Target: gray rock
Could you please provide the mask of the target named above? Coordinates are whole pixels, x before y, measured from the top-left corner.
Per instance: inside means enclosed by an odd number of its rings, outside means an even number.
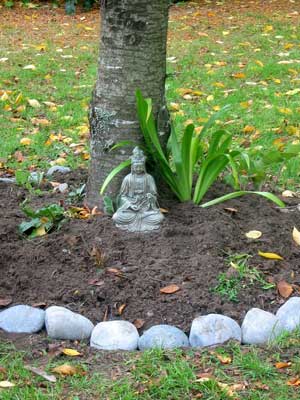
[[[14,178],[0,178],[0,182],[7,183],[16,183],[16,179]]]
[[[139,334],[135,326],[131,323],[127,321],[115,320],[117,321],[107,321],[98,323],[94,329],[92,333],[90,344],[92,347],[103,350],[136,350],[138,345]]]
[[[139,338],[138,347],[141,351],[142,350],[153,348],[157,348],[170,349],[174,348],[187,347],[189,346],[189,342],[188,338],[185,333],[176,327],[167,325],[157,325],[152,327],[143,333],[143,335]]]
[[[280,321],[276,316],[269,312],[257,308],[253,308],[247,312],[247,313],[242,324],[242,342],[246,344],[264,344],[276,338],[284,329],[284,328]]]
[[[28,179],[30,183],[37,185],[39,185],[42,181],[44,176],[44,172],[36,171],[32,172],[31,172]]]
[[[276,314],[276,315],[286,330],[291,332],[295,329],[300,326],[300,297],[292,297],[283,305],[279,308]]]
[[[8,332],[17,333],[34,333],[39,331],[43,328],[45,321],[45,311],[38,308],[36,308],[26,305],[16,305],[18,306],[13,306],[6,309],[0,313],[0,328]]]
[[[49,178],[51,176],[55,173],[66,174],[71,172],[71,169],[68,167],[55,165],[48,169],[48,170],[46,174]]]
[[[210,314],[205,316],[201,316],[194,319],[192,323],[189,340],[191,346],[196,347],[210,346],[226,342],[230,339],[234,339],[240,342],[241,340],[241,329],[237,322],[230,318],[219,314]]]
[[[94,327],[93,323],[85,317],[77,313],[75,313],[63,307],[53,306],[46,309],[45,323],[48,336],[54,339],[71,340],[78,340],[85,339],[89,338]]]

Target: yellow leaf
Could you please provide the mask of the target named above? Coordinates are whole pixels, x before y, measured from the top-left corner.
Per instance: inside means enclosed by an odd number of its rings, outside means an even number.
[[[0,388],[7,389],[5,388],[10,388],[15,386],[15,384],[11,382],[7,381],[0,381]]]
[[[224,31],[222,32],[223,36],[226,36],[230,34],[230,31]]]
[[[213,95],[209,95],[209,97],[208,95],[206,99],[208,103],[209,102],[210,102],[214,100],[214,96]]]
[[[254,132],[256,128],[255,127],[250,125],[246,125],[243,129],[243,132],[248,134],[249,133],[250,133]]]
[[[65,347],[62,351],[62,353],[68,356],[74,357],[76,356],[80,356],[81,354],[81,353],[74,349],[66,348]]]
[[[273,31],[273,26],[272,25],[268,25],[264,27],[264,32],[267,33]]]
[[[5,92],[1,95],[0,99],[2,102],[7,101],[9,98],[8,94],[9,93]]]
[[[263,62],[259,60],[255,60],[255,62],[258,66],[263,67],[264,67],[264,66]]]
[[[232,360],[233,359],[229,356],[224,355],[216,354],[216,356],[221,363],[222,364],[226,365],[227,364],[231,364]]]
[[[251,239],[257,239],[261,237],[262,236],[262,232],[257,230],[253,230],[248,232],[244,235],[248,238]]]
[[[287,95],[292,96],[300,93],[300,88],[295,88],[297,89],[290,90],[285,93]]]
[[[247,101],[245,101],[240,103],[240,106],[245,109],[249,108],[252,104],[254,102],[251,100]]]
[[[288,50],[294,47],[294,44],[290,43],[286,43],[288,44],[285,44],[284,49],[287,50]]]
[[[178,103],[172,102],[171,102],[169,107],[170,111],[179,111],[180,109],[180,105]]]
[[[287,108],[278,108],[278,111],[283,114],[289,115],[293,113],[291,109]]]
[[[26,146],[30,145],[32,142],[32,140],[30,139],[31,138],[25,137],[20,140],[20,144]]]
[[[224,88],[226,86],[221,82],[215,82],[214,81],[213,86],[220,88]]]
[[[274,78],[272,79],[274,83],[279,84],[281,83],[281,80],[277,78]]]
[[[38,100],[34,99],[27,99],[28,102],[30,106],[34,108],[38,108],[42,106],[41,105]]]
[[[41,51],[45,51],[47,47],[47,45],[45,44],[39,44],[41,45],[37,45],[35,46],[36,50]]]
[[[74,375],[77,373],[77,369],[75,367],[68,364],[63,364],[63,365],[56,367],[52,369],[52,372],[62,375],[69,376]]]
[[[66,164],[66,160],[64,158],[61,157],[57,158],[57,159],[50,162],[51,166],[56,165],[61,165],[61,166]]]
[[[46,226],[42,225],[38,228],[36,228],[35,232],[35,236],[43,236],[47,234],[46,229],[45,231],[45,227]]]
[[[16,98],[14,103],[17,104],[19,104],[21,101],[23,97],[22,93],[19,93],[17,97]]]
[[[275,253],[263,252],[259,251],[258,254],[259,255],[262,257],[269,259],[278,260],[284,260],[282,259],[284,258],[279,255]]]
[[[296,227],[293,228],[292,236],[296,244],[300,246],[300,233]]]

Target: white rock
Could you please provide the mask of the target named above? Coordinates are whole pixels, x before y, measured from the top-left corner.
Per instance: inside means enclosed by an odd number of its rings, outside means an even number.
[[[55,165],[48,169],[47,173],[45,174],[49,177],[53,175],[55,173],[66,174],[72,171],[71,170],[69,167]]]
[[[139,349],[142,350],[153,348],[157,348],[170,349],[174,348],[187,347],[189,346],[189,342],[188,338],[184,332],[178,328],[174,326],[166,325],[156,325],[145,331],[139,339],[138,346]]]
[[[131,323],[127,321],[118,320],[114,321],[107,321],[98,323],[94,329],[92,333],[90,344],[92,347],[103,350],[136,350],[138,345],[139,334],[135,326]]]
[[[43,328],[45,321],[45,311],[38,308],[36,308],[26,305],[18,305],[16,306],[10,307],[1,312],[0,313],[0,328],[8,332],[17,333],[34,333],[39,331]]]
[[[230,318],[219,314],[210,314],[205,316],[201,316],[194,319],[192,323],[189,340],[192,347],[198,347],[209,346],[218,344],[226,342],[230,339],[234,339],[240,342],[241,340],[241,329],[237,322]]]
[[[88,339],[91,335],[91,333],[94,327],[93,323],[85,317],[77,313],[75,313],[63,307],[52,306],[46,309],[45,323],[48,336],[54,339],[71,340],[75,340]]]
[[[16,183],[16,179],[14,178],[0,178],[0,182],[7,183]]]
[[[269,312],[257,308],[253,308],[247,312],[247,313],[242,324],[242,342],[246,344],[264,344],[276,338],[284,329],[284,328],[280,321],[276,316]]]
[[[276,314],[282,324],[287,331],[292,331],[298,327],[300,326],[300,297],[292,297],[283,305],[279,308]]]

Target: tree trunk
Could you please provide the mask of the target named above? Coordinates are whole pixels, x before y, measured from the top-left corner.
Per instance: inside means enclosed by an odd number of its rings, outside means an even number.
[[[168,0],[102,0],[101,19],[100,56],[99,61],[98,76],[90,107],[91,153],[91,160],[87,190],[87,204],[91,206],[98,206],[101,210],[103,206],[99,191],[101,186],[108,173],[121,162],[129,158],[132,150],[129,146],[110,151],[110,147],[123,140],[132,140],[137,143],[142,143],[142,138],[136,112],[135,91],[140,88],[144,96],[152,98],[154,115],[159,125],[159,131],[162,137],[167,136],[168,132],[166,121],[167,110],[165,106],[166,48],[168,17]],[[117,195],[123,175],[119,175],[112,183],[107,192],[109,196]]]

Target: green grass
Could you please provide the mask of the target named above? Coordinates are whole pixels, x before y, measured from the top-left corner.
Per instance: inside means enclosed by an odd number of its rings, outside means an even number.
[[[257,347],[243,346],[233,343],[215,349],[183,350],[172,351],[154,350],[141,353],[128,353],[119,359],[116,376],[109,368],[110,377],[103,373],[103,358],[100,363],[96,353],[89,354],[87,349],[84,350],[84,356],[75,360],[59,355],[50,357],[45,351],[37,358],[33,357],[29,350],[17,351],[12,345],[0,344],[0,380],[8,380],[16,385],[9,389],[0,389],[0,398],[5,400],[58,399],[64,398],[72,400],[93,399],[127,400],[178,399],[228,400],[233,398],[246,399],[278,399],[282,400],[297,399],[299,388],[287,385],[288,381],[300,375],[300,361],[296,346],[299,346],[299,333],[281,338],[281,348],[278,347],[278,343],[263,349]],[[24,365],[37,366],[51,374],[54,367],[66,363],[75,366],[85,373],[66,377],[57,377],[57,383],[51,383],[25,369]],[[275,363],[281,361],[291,361],[290,367],[279,370],[275,367]]]
[[[168,62],[167,96],[169,103],[177,103],[180,110],[172,114],[179,133],[188,119],[193,121],[199,128],[208,117],[226,104],[233,104],[221,124],[234,134],[235,147],[247,148],[251,158],[256,158],[258,150],[284,148],[288,142],[298,143],[300,135],[299,117],[300,113],[299,93],[288,95],[289,91],[299,88],[300,66],[295,60],[300,60],[300,25],[278,13],[273,17],[250,10],[243,14],[233,8],[231,13],[215,23],[216,16],[206,16],[206,11],[196,7],[189,14],[185,13],[170,18],[170,39],[168,49],[168,57],[176,57],[175,63]],[[98,20],[95,13],[85,13],[85,20],[64,16],[59,21],[43,19],[43,9],[24,11],[27,28],[5,20],[1,29],[1,55],[9,59],[1,63],[0,92],[3,101],[0,101],[1,140],[0,157],[3,166],[18,168],[44,169],[58,159],[73,168],[87,166],[88,146],[86,142],[87,122],[87,109],[96,77],[98,45]],[[276,174],[275,187],[296,188],[300,182],[300,168],[299,156],[285,163],[272,163],[268,169],[270,183],[274,180]],[[183,88],[198,92],[185,99],[179,89]],[[28,103],[27,99],[36,99],[41,104],[41,108],[33,108]],[[37,125],[33,118],[49,120],[49,125]],[[23,137],[32,139],[29,146],[19,144]],[[69,144],[83,142],[79,150]],[[35,65],[35,70],[23,69],[29,65]],[[54,108],[42,102],[55,102]],[[16,99],[19,94],[23,95],[16,104]],[[20,150],[24,159],[18,159]],[[291,64],[278,64],[288,60]]]
[[[275,285],[266,281],[263,276],[262,273],[255,268],[249,265],[249,259],[252,257],[248,254],[232,254],[227,257],[227,264],[229,268],[227,272],[219,274],[217,278],[218,283],[213,289],[214,292],[218,294],[222,297],[227,299],[233,302],[239,302],[239,294],[244,288],[254,284],[259,285],[261,289],[266,290],[275,288]]]

